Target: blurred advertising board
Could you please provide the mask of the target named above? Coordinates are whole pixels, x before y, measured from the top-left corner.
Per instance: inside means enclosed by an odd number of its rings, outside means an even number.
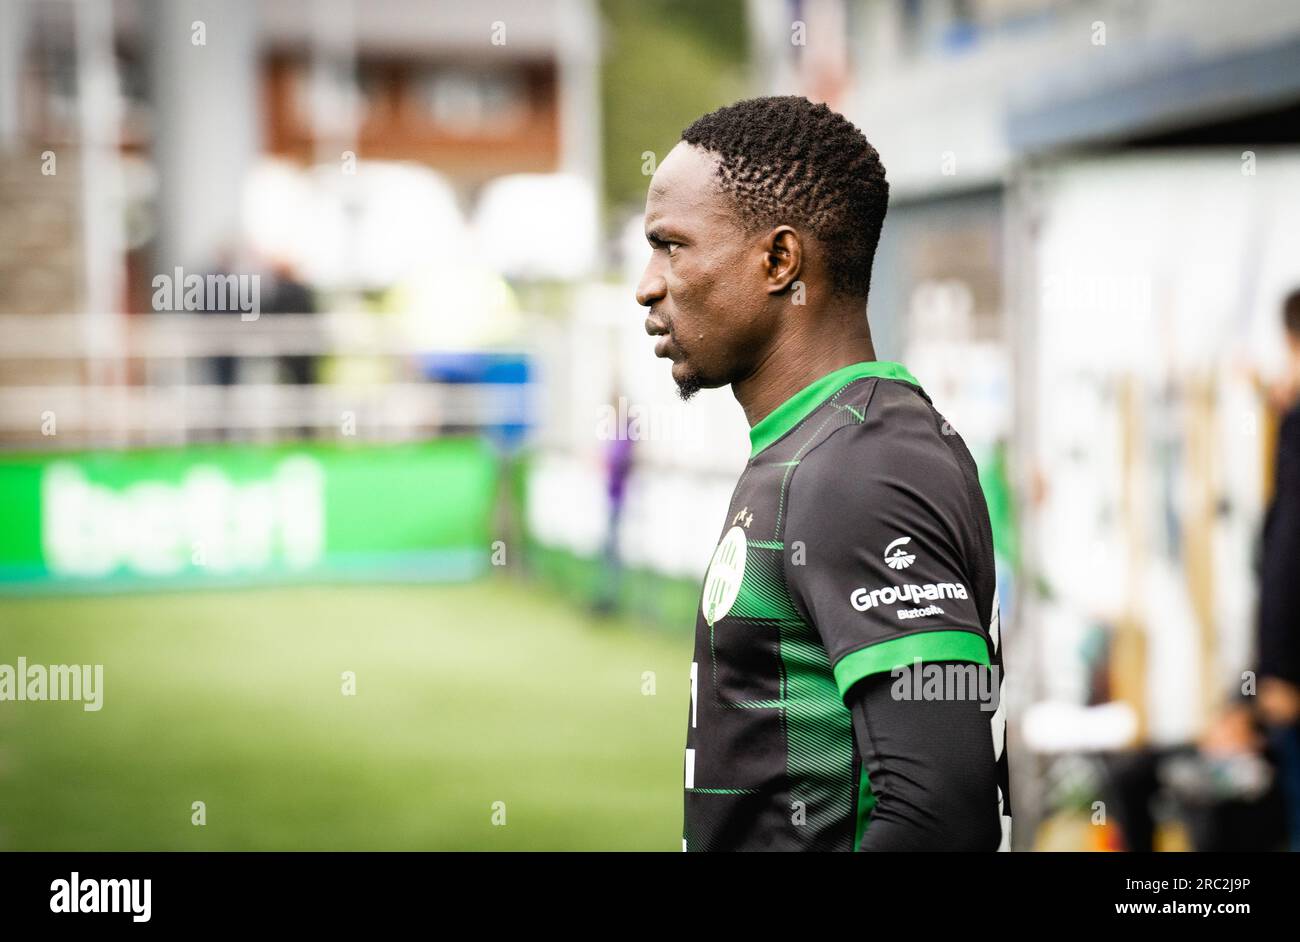
[[[0,532],[0,585],[12,588],[75,586],[207,585],[316,578],[466,578],[483,570],[489,561],[491,522],[497,484],[497,462],[491,447],[475,438],[450,438],[421,443],[371,446],[307,445],[215,445],[121,451],[0,456],[0,499],[7,520]]]

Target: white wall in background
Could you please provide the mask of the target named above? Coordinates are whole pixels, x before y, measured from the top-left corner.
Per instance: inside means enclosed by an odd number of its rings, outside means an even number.
[[[1243,175],[1240,151],[1215,151],[1160,153],[1079,162],[1047,170],[1036,177],[1038,230],[1028,263],[1034,274],[1018,303],[1032,321],[1035,344],[1027,353],[1037,379],[1027,398],[1034,412],[1031,471],[1047,483],[1043,503],[1027,517],[1036,534],[1029,566],[1049,582],[1055,598],[1025,615],[1037,632],[1043,695],[1066,698],[1080,694],[1081,642],[1089,622],[1137,618],[1147,637],[1149,733],[1156,742],[1184,741],[1198,731],[1204,690],[1199,635],[1176,528],[1170,539],[1168,520],[1185,527],[1190,507],[1191,383],[1214,381],[1215,423],[1203,430],[1211,442],[1215,497],[1228,509],[1212,523],[1213,623],[1219,643],[1209,681],[1226,692],[1249,662],[1254,638],[1255,582],[1250,560],[1262,513],[1260,411],[1247,367],[1266,373],[1279,365],[1282,340],[1280,301],[1300,280],[1300,215],[1287,209],[1300,204],[1300,156],[1274,151],[1257,154],[1255,176]],[[1138,461],[1125,468],[1120,393],[1125,383],[1135,383],[1139,398]],[[1133,511],[1123,504],[1127,485]]]

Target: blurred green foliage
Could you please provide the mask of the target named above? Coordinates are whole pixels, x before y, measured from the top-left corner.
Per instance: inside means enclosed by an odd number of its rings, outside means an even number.
[[[744,0],[600,0],[604,38],[602,62],[602,125],[606,206],[612,219],[643,206],[649,177],[643,174],[644,152],[653,151],[657,163],[679,140],[681,131],[697,117],[748,95],[748,40]]]

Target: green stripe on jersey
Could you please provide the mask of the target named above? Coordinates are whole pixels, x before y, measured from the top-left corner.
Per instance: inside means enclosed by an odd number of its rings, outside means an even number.
[[[822,377],[795,393],[750,429],[751,459],[789,432],[833,394],[849,383],[861,378],[871,376],[901,380],[919,388],[920,384],[902,364],[889,361],[866,361],[845,366]]]
[[[899,637],[854,651],[841,658],[834,666],[834,676],[842,698],[857,681],[873,674],[892,671],[896,668],[910,666],[917,657],[924,662],[947,661],[964,661],[989,666],[988,648],[984,637],[969,631],[948,629],[930,631]]]

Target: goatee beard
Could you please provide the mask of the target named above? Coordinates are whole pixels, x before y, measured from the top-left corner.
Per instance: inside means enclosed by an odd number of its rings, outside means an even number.
[[[687,375],[679,380],[674,374],[674,379],[678,392],[681,402],[687,402],[704,386],[698,371],[688,368]],[[688,358],[688,354],[676,336],[671,333],[671,326],[670,333],[674,344],[678,349],[683,359]]]
[[[675,380],[680,399],[684,402],[689,401],[702,387],[698,374],[692,372],[688,376],[681,380]]]

